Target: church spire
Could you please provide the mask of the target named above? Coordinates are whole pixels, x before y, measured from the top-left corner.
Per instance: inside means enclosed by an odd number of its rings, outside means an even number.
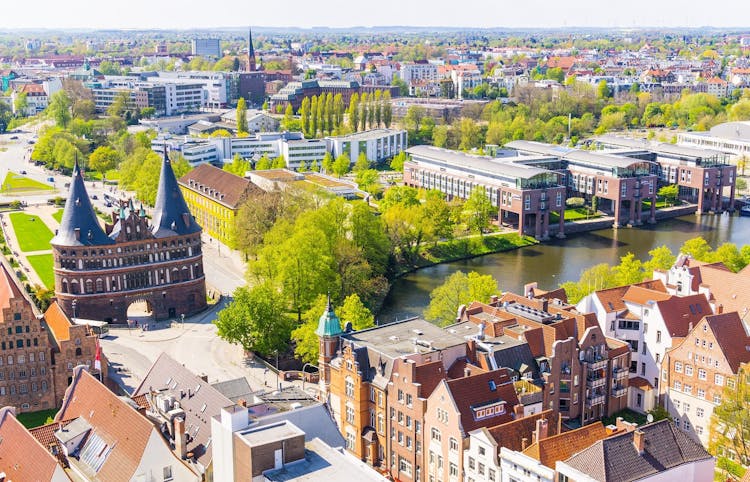
[[[76,156],[69,191],[59,229],[51,241],[51,244],[59,246],[85,246],[110,244],[114,242],[106,235],[98,221],[86,190],[83,175]]]
[[[169,159],[165,144],[157,194],[152,217],[152,232],[155,237],[159,237],[190,234],[200,232],[201,228],[192,217],[183,197]]]
[[[252,36],[252,32],[249,27],[248,34],[248,43],[247,48],[248,52],[247,57],[247,65],[248,71],[255,71],[257,66],[256,65],[256,61],[253,43]]]

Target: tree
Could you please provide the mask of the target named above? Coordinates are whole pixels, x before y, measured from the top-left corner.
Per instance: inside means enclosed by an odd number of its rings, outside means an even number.
[[[390,168],[396,171],[403,172],[404,166],[405,161],[406,163],[407,157],[406,153],[402,151],[398,155],[394,156],[390,163]]]
[[[326,152],[321,162],[321,164],[323,171],[327,174],[329,174],[333,172],[333,168],[334,160],[332,156],[329,151],[326,151]]]
[[[155,115],[156,111],[154,107],[145,107],[141,109],[141,117],[147,119],[151,118]]]
[[[472,271],[468,275],[461,271],[457,271],[445,279],[444,284],[434,289],[430,294],[430,303],[425,311],[424,315],[427,320],[434,322],[441,326],[445,326],[456,322],[459,307],[470,303],[474,301],[489,302],[490,297],[498,292],[498,282],[490,275],[481,275]]]
[[[652,277],[653,271],[658,269],[663,270],[668,270],[674,265],[676,258],[668,247],[664,245],[652,249],[647,253],[652,257],[642,265],[645,272],[645,276],[649,278]]]
[[[237,132],[248,132],[247,115],[247,110],[245,98],[241,96],[237,103],[236,114]]]
[[[333,99],[334,105],[334,128],[339,129],[343,122],[344,106],[343,97],[340,93],[335,95]]]
[[[317,96],[313,96],[311,102],[311,108],[310,131],[310,135],[313,137],[317,136],[318,128],[319,128],[318,119],[319,102]]]
[[[362,171],[366,170],[370,168],[370,163],[365,152],[360,152],[360,153],[354,166],[353,169],[354,172]]]
[[[320,166],[317,160],[313,160],[311,164],[310,165],[309,170],[312,172],[320,172]]]
[[[240,345],[247,352],[255,352],[263,356],[268,356],[279,350],[283,350],[291,333],[292,323],[285,311],[277,292],[269,283],[262,283],[251,288],[243,287],[237,288],[233,294],[233,299],[224,309],[220,311],[215,322],[218,336],[231,343]]]
[[[337,157],[332,166],[332,171],[337,177],[341,177],[346,174],[349,170],[350,166],[350,159],[348,153],[344,152],[344,153]]]
[[[601,99],[607,99],[611,97],[612,93],[608,85],[607,81],[603,79],[597,85],[597,96]]]
[[[420,202],[418,196],[418,190],[408,186],[394,186],[387,190],[383,199],[380,204],[381,210],[386,211],[396,205],[407,207],[420,206]]]
[[[662,186],[657,192],[658,196],[663,198],[665,201],[671,205],[674,205],[677,199],[679,191],[679,188],[677,184]]]
[[[283,169],[287,167],[285,156],[281,155],[279,156],[273,160],[272,167],[274,169]]]
[[[106,172],[117,167],[119,160],[119,154],[112,148],[108,146],[101,146],[92,152],[89,158],[89,169],[100,172],[104,176]]]
[[[735,182],[735,186],[737,191],[739,192],[743,192],[747,190],[747,181],[744,179],[738,177]]]
[[[268,156],[266,154],[262,155],[260,159],[256,162],[255,167],[256,170],[267,170],[272,168],[272,163]]]
[[[348,111],[350,124],[352,132],[358,132],[359,128],[359,97],[357,93],[355,93],[350,97],[349,113]]]
[[[374,325],[374,317],[371,311],[363,304],[358,295],[355,293],[346,297],[338,313],[340,319],[344,324],[351,323],[354,330],[357,331],[373,327]]]
[[[253,170],[252,169],[251,161],[241,158],[239,154],[235,154],[231,163],[228,163],[223,166],[223,170],[230,172],[238,176],[244,177],[247,171]]]
[[[295,345],[295,354],[296,358],[305,363],[317,364],[319,355],[319,340],[316,331],[320,316],[326,311],[327,305],[327,295],[320,294],[316,299],[309,309],[302,316],[303,323],[291,333],[291,337]]]
[[[334,128],[334,115],[335,117],[334,108],[334,103],[333,94],[329,92],[326,96],[325,107],[325,121],[326,129],[329,134],[333,132]]]
[[[14,101],[14,108],[16,115],[21,116],[26,116],[26,111],[28,107],[28,102],[27,95],[25,92],[17,95]]]
[[[361,130],[367,130],[368,112],[370,106],[368,94],[365,91],[360,98],[360,118]]]
[[[645,272],[644,274],[642,263],[639,259],[635,258],[634,254],[629,252],[624,256],[620,258],[620,264],[614,268],[616,279],[615,283],[621,286],[633,284],[643,281]]]
[[[695,259],[701,261],[709,261],[712,251],[711,247],[705,239],[701,236],[687,240],[681,247],[680,253],[691,255]]]
[[[475,186],[470,195],[464,204],[464,212],[466,213],[468,229],[473,231],[476,230],[481,236],[489,226],[491,218],[495,210],[486,194],[484,186]]]
[[[455,226],[453,211],[450,205],[446,202],[444,194],[437,190],[429,190],[426,194],[423,209],[426,220],[428,220],[428,228],[431,235],[436,241],[440,239],[450,239],[453,237]]]
[[[392,113],[391,94],[389,90],[386,90],[383,95],[383,102],[382,115],[383,123],[386,128],[390,128],[392,121]]]
[[[462,118],[459,123],[460,139],[459,150],[468,150],[479,146],[481,142],[481,130],[474,120],[467,118]]]
[[[312,137],[310,133],[310,101],[309,97],[305,97],[302,101],[300,108],[300,114],[302,125],[302,130],[305,136]]]
[[[617,278],[613,268],[608,263],[600,263],[582,272],[580,279],[577,281],[568,281],[559,286],[565,290],[570,303],[576,304],[583,298],[594,291],[610,288],[617,285]]]
[[[737,161],[737,167],[740,171],[740,175],[743,176],[745,175],[745,170],[747,162],[747,159],[745,155],[742,155]]]
[[[750,457],[750,412],[748,408],[750,404],[750,371],[747,364],[742,364],[739,369],[737,376],[726,379],[721,398],[721,403],[713,409],[710,426],[709,439],[709,451],[719,457],[718,466],[724,468],[729,467],[728,459],[735,463],[746,464]]]
[[[379,182],[379,174],[377,170],[373,169],[361,169],[356,171],[355,181],[360,189],[374,196],[378,196],[382,188]]]
[[[70,104],[70,100],[67,94],[63,89],[54,93],[50,98],[48,107],[48,111],[58,127],[65,128],[67,127],[71,119]]]

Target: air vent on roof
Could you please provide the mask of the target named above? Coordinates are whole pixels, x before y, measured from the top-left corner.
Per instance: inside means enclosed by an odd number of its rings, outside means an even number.
[[[412,332],[418,335],[423,335],[423,332],[421,330],[417,329],[413,329]]]

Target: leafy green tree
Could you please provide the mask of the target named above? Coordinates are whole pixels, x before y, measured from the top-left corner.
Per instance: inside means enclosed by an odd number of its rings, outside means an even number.
[[[425,318],[442,326],[449,325],[456,322],[459,307],[475,301],[487,303],[491,296],[499,292],[497,281],[490,275],[481,275],[472,271],[468,275],[461,271],[457,271],[445,279],[444,284],[434,289],[430,294],[430,303],[424,313]]]
[[[679,189],[677,184],[667,185],[662,187],[657,191],[657,195],[665,200],[669,205],[674,205],[678,197]]]
[[[89,169],[100,172],[104,176],[106,172],[117,167],[120,159],[118,153],[112,148],[108,146],[101,146],[92,152],[89,158]]]
[[[339,93],[333,97],[334,129],[339,130],[343,123],[344,107],[343,96]]]
[[[392,121],[392,113],[391,94],[388,90],[383,93],[383,99],[382,117],[385,128],[390,128]]]
[[[348,112],[349,116],[349,120],[352,132],[359,132],[359,97],[357,93],[354,93],[351,97]]]
[[[601,80],[597,85],[597,96],[601,99],[609,99],[612,95],[611,89],[610,89],[606,80]]]
[[[305,97],[302,101],[300,108],[300,114],[302,125],[302,130],[306,137],[311,137],[310,130],[310,97]]]
[[[648,278],[652,277],[653,271],[658,269],[661,270],[668,270],[674,265],[676,258],[671,251],[665,244],[649,251],[650,259],[643,264],[645,275]]]
[[[350,159],[348,153],[345,152],[341,155],[337,157],[333,164],[332,169],[333,173],[338,177],[342,177],[349,172],[350,164]]]
[[[701,261],[709,261],[712,254],[712,250],[711,247],[705,239],[699,236],[686,241],[680,248],[680,253],[691,255],[695,259]]]
[[[750,404],[750,373],[747,364],[742,364],[735,378],[726,381],[721,398],[721,403],[714,408],[711,418],[709,437],[709,451],[719,457],[718,466],[723,467],[728,467],[727,458],[737,464],[750,459],[750,412],[747,408]]]
[[[295,345],[295,354],[296,358],[305,363],[317,364],[319,353],[319,339],[316,332],[320,316],[324,313],[327,307],[327,299],[326,295],[320,294],[316,299],[308,310],[306,310],[302,317],[303,322],[295,329],[291,332],[291,337]]]
[[[600,263],[582,272],[580,279],[577,281],[569,281],[561,284],[560,287],[566,290],[569,302],[574,304],[579,302],[583,298],[592,292],[617,286],[617,277],[613,267],[606,263]]]
[[[446,200],[444,194],[437,190],[429,190],[426,194],[423,209],[424,215],[428,223],[429,232],[436,241],[440,239],[452,239],[454,234],[455,226],[454,215],[453,210]]]
[[[459,150],[469,150],[479,146],[481,142],[481,130],[474,120],[467,118],[462,118],[459,123],[460,133],[460,139]]]
[[[250,161],[245,159],[241,158],[239,154],[235,154],[231,163],[228,163],[223,166],[223,170],[230,172],[238,176],[244,177],[247,171],[252,170],[252,165]]]
[[[141,109],[141,117],[145,119],[149,119],[155,116],[156,111],[154,107],[145,107]]]
[[[376,196],[380,194],[382,188],[379,182],[379,174],[377,170],[373,169],[361,169],[355,171],[355,181],[360,189],[372,195]]]
[[[638,283],[644,280],[644,274],[642,262],[636,258],[634,254],[629,252],[624,256],[620,258],[620,264],[613,268],[616,277],[615,284],[622,286]]]
[[[368,94],[365,91],[360,98],[360,118],[361,130],[366,130],[367,128],[368,115],[368,111],[370,107],[370,102]]]
[[[220,311],[215,322],[218,336],[231,343],[240,345],[247,352],[254,352],[264,356],[268,356],[279,350],[285,349],[286,343],[290,336],[293,324],[291,320],[286,313],[276,290],[269,283],[262,283],[251,288],[243,287],[237,288],[233,294],[233,299],[224,309]]]
[[[244,97],[240,97],[237,103],[236,112],[236,116],[237,132],[248,132],[247,115],[247,109],[246,102]]]
[[[369,161],[365,152],[360,152],[356,162],[352,170],[355,172],[367,170],[371,167],[370,161]]]
[[[324,173],[329,174],[333,172],[333,170],[334,160],[331,154],[327,151],[324,156],[321,162],[321,165]]]
[[[333,94],[329,92],[326,96],[324,115],[325,113],[325,120],[326,130],[329,134],[333,132],[334,128],[334,118],[335,114],[334,109],[334,103]]]
[[[390,163],[390,168],[395,171],[403,172],[404,166],[405,161],[406,162],[407,158],[407,154],[403,151],[398,154],[394,156]]]
[[[313,96],[311,102],[310,132],[311,137],[316,137],[319,128],[318,117],[319,104],[317,96]]]
[[[280,155],[280,156],[274,159],[272,166],[275,169],[283,169],[287,167],[286,162],[286,161],[283,155]]]
[[[309,170],[312,172],[320,172],[320,168],[319,164],[317,160],[313,160],[310,166]]]
[[[272,163],[268,156],[265,154],[256,162],[255,167],[256,170],[267,170],[272,168]]]
[[[17,95],[14,101],[14,108],[16,115],[21,116],[26,116],[26,111],[28,107],[28,102],[27,95],[25,92]]]
[[[386,211],[395,205],[406,207],[420,206],[420,202],[418,196],[418,190],[408,186],[394,186],[387,190],[384,197],[380,203],[381,210]]]
[[[61,90],[51,95],[48,106],[48,111],[58,127],[66,128],[71,120],[71,113],[70,109],[71,105],[70,99],[64,90]]]
[[[464,204],[464,211],[466,214],[468,228],[472,231],[477,231],[481,236],[488,228],[495,209],[487,196],[484,186],[476,186],[472,191]]]
[[[427,221],[424,217],[422,208],[419,204],[415,205],[394,204],[388,207],[382,216],[385,223],[387,234],[394,249],[398,262],[414,264],[422,244],[429,235],[427,227]]]
[[[345,297],[342,307],[338,310],[339,317],[343,323],[352,323],[352,328],[357,331],[369,328],[375,326],[374,321],[374,317],[371,311],[363,304],[358,295],[355,293]]]

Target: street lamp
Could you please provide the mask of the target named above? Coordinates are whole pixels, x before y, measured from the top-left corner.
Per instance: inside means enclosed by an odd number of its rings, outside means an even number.
[[[183,312],[180,316],[181,318],[181,323],[184,329],[184,325],[185,315]]]

